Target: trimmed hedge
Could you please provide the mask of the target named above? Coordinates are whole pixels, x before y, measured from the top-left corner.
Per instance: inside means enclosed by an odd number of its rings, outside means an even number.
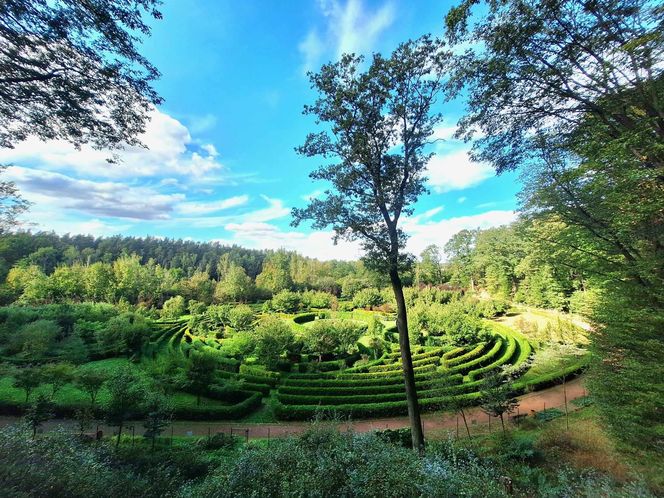
[[[398,370],[393,370],[374,372],[362,373],[348,374],[340,373],[336,378],[344,379],[348,378],[363,379],[371,378],[390,377],[398,377],[399,379],[403,379],[403,375],[400,364]],[[415,373],[432,372],[436,370],[436,365],[430,363],[424,365],[414,366],[413,370]]]
[[[307,395],[285,394],[280,392],[277,397],[278,401],[285,405],[321,405],[328,406],[332,405],[359,404],[372,404],[396,401],[406,401],[405,391],[403,389],[399,392],[364,395],[352,394],[342,395],[329,395],[313,394]],[[418,399],[421,401],[431,398],[437,398],[449,393],[459,394],[470,391],[477,388],[481,382],[475,382],[437,388],[428,389],[418,391]]]
[[[206,406],[203,404],[199,406],[195,405],[176,407],[174,411],[174,418],[181,420],[206,420],[235,419],[243,417],[260,407],[262,403],[262,397],[260,393],[246,393],[249,395],[243,400],[236,404],[227,406]],[[54,415],[59,418],[74,418],[77,410],[89,407],[89,403],[61,405],[63,404],[56,404],[53,411]],[[19,416],[24,415],[29,404],[0,401],[0,415],[6,415]],[[95,410],[95,417],[102,419],[104,415],[103,407],[97,406]],[[134,417],[139,418],[143,416],[143,413],[136,413]]]
[[[507,341],[507,345],[502,353],[497,360],[483,367],[468,372],[468,376],[471,381],[485,374],[490,371],[495,369],[510,362],[517,351],[517,343],[515,339],[511,334],[506,339]]]
[[[327,409],[331,413],[347,417],[364,418],[395,416],[403,415],[407,413],[407,405],[405,401],[392,401],[394,402],[336,405]],[[274,406],[275,413],[278,418],[284,420],[307,420],[312,418],[322,411],[324,412],[326,408],[316,405],[287,405],[277,402]],[[419,400],[419,406],[424,411],[435,410],[450,400],[449,396]],[[474,392],[455,396],[453,398],[470,402],[479,398],[479,393]]]
[[[281,372],[276,372],[270,371],[254,366],[249,365],[241,364],[239,370],[240,374],[248,375],[252,375],[258,377],[263,377],[277,379],[277,380],[281,378]]]
[[[375,378],[356,378],[357,374],[346,378],[320,379],[309,380],[301,379],[293,379],[287,378],[282,380],[282,386],[289,386],[314,387],[343,387],[352,388],[357,386],[361,386],[399,384],[403,384],[403,376],[387,376]],[[425,374],[421,374],[415,373],[415,381],[430,380],[432,377],[431,373]]]
[[[348,387],[291,386],[281,385],[279,388],[279,394],[310,395],[344,396],[349,394]],[[374,394],[397,393],[405,392],[403,383],[395,384],[366,386],[368,385],[360,385],[352,387],[352,392],[356,394]],[[415,383],[418,391],[429,389],[435,384],[435,377],[434,379],[424,380]],[[463,379],[461,374],[451,375],[448,381],[451,384],[461,384]]]
[[[465,363],[476,358],[480,356],[488,345],[487,343],[481,342],[471,350],[461,355],[456,356],[443,361],[444,366],[448,368]]]
[[[374,366],[369,368],[369,372],[394,371],[402,371],[402,364],[400,361],[393,363],[387,364]],[[440,360],[440,356],[429,356],[424,358],[416,360],[412,362],[413,367],[417,367],[430,364],[438,364]]]
[[[233,405],[227,406],[216,406],[212,407],[202,405],[198,406],[194,405],[186,407],[175,408],[174,417],[181,420],[204,420],[235,419],[242,418],[260,407],[262,403],[262,395],[257,392],[252,394],[245,400]]]
[[[453,349],[443,354],[442,359],[444,364],[449,360],[459,355],[460,355],[466,351],[467,347],[462,346],[460,347],[456,347]]]
[[[504,339],[498,335],[497,339],[489,351],[478,357],[472,360],[443,370],[448,373],[461,373],[465,374],[476,366],[478,367],[483,365],[492,360],[499,352],[503,347]]]
[[[561,371],[553,372],[539,376],[533,379],[527,380],[520,380],[514,383],[515,390],[522,392],[530,392],[540,390],[560,384],[563,378],[570,379],[582,373],[588,366],[590,362],[590,356],[587,355],[567,367]]]
[[[292,319],[293,322],[299,325],[313,321],[317,318],[318,314],[319,313],[311,312],[304,312],[306,313],[301,313],[294,316]]]

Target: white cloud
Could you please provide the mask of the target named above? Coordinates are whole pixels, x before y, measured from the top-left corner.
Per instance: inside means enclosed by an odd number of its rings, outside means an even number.
[[[446,141],[454,139],[454,133],[456,132],[457,126],[438,125],[440,126],[435,127],[432,134],[432,139]]]
[[[258,249],[274,249],[283,248],[295,251],[303,255],[324,260],[336,259],[341,260],[357,260],[361,255],[360,243],[354,242],[341,241],[335,246],[332,240],[333,236],[332,232],[322,231],[312,232],[307,234],[295,231],[284,231],[274,225],[266,223],[244,222],[246,223],[230,223],[223,228],[233,233],[232,238],[223,240],[227,243],[235,244]]]
[[[30,137],[17,145],[15,149],[0,149],[0,162],[31,166],[53,170],[73,170],[83,176],[95,176],[105,178],[118,178],[171,176],[175,175],[201,177],[222,170],[222,165],[216,160],[217,152],[212,143],[195,146],[189,131],[181,122],[154,108],[150,114],[151,118],[146,127],[146,131],[139,138],[146,147],[129,146],[117,153],[122,161],[118,164],[109,164],[108,160],[112,155],[111,151],[93,149],[87,145],[78,150],[67,142],[59,140],[41,141],[34,137]]]
[[[190,116],[187,120],[189,124],[189,128],[191,132],[195,134],[199,134],[208,131],[216,126],[217,122],[216,116],[210,113],[200,116]]]
[[[453,152],[445,153],[439,153],[432,157],[427,166],[428,183],[436,192],[441,193],[455,190],[459,190],[474,186],[493,176],[495,172],[489,164],[471,161],[466,150],[462,149]]]
[[[407,245],[407,249],[414,254],[420,254],[424,248],[431,244],[435,244],[442,248],[453,235],[464,229],[489,228],[504,225],[510,223],[516,219],[515,211],[495,210],[473,215],[445,219],[438,221],[419,222],[419,220],[405,219],[402,227],[410,236]]]
[[[8,180],[15,182],[27,199],[44,208],[78,211],[84,213],[100,216],[147,220],[168,219],[175,204],[184,200],[184,194],[162,194],[148,187],[134,187],[118,182],[99,182],[77,179],[58,173],[13,166],[7,169],[4,175]]]
[[[267,207],[262,208],[247,212],[230,215],[183,219],[177,221],[190,223],[193,226],[201,228],[213,228],[230,224],[262,223],[286,217],[290,214],[290,208],[285,206],[282,200],[261,195],[261,198],[266,201]]]
[[[467,199],[467,197],[463,196],[462,196],[457,199],[457,202],[461,204],[465,202]]]
[[[380,35],[394,22],[396,15],[394,4],[389,1],[376,10],[370,11],[364,8],[361,0],[347,0],[344,4],[338,0],[319,0],[319,7],[325,19],[326,24],[322,34],[316,29],[311,29],[300,43],[298,49],[303,57],[303,72],[317,69],[322,57],[326,54],[337,59],[344,53],[367,54],[372,51]]]
[[[185,215],[206,214],[244,205],[249,201],[249,195],[241,195],[225,199],[221,199],[208,202],[184,202],[177,205],[177,211]]]
[[[302,72],[305,74],[310,71],[314,71],[324,51],[324,45],[318,34],[315,30],[311,30],[298,46],[298,50],[302,55],[304,59],[302,66]]]
[[[226,244],[239,244],[243,246],[261,249],[273,249],[284,248],[296,251],[304,255],[322,260],[338,259],[347,260],[358,259],[362,254],[359,242],[340,241],[336,247],[332,241],[333,234],[329,231],[320,231],[305,233],[283,229],[273,224],[262,222],[230,222],[223,227],[233,235],[223,240]],[[512,211],[490,211],[476,215],[451,218],[438,221],[431,221],[432,211],[440,212],[437,207],[421,215],[404,220],[403,227],[410,237],[407,243],[407,250],[415,254],[420,254],[425,247],[431,244],[436,244],[442,248],[451,237],[462,229],[488,228],[506,224],[516,220],[516,213]]]

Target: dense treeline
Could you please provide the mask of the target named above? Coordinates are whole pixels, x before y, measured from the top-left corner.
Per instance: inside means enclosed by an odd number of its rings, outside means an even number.
[[[146,307],[161,307],[166,300],[177,295],[200,302],[251,301],[265,299],[283,290],[317,290],[352,297],[358,289],[381,285],[380,276],[364,268],[360,262],[327,261],[323,262],[286,251],[261,251],[205,243],[153,238],[114,237],[97,239],[86,236],[60,236],[50,233],[19,232],[0,236],[0,270],[6,283],[1,290],[3,303],[18,301],[31,304],[75,301],[85,301],[140,304]]]

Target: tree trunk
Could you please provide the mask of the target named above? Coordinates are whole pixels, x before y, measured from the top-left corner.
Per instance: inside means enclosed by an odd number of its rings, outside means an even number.
[[[116,450],[119,448],[120,440],[123,427],[123,422],[122,420],[119,424],[118,429],[118,433],[115,446]]]
[[[501,424],[503,433],[507,432],[506,431],[505,427],[503,414],[501,412],[500,416]]]
[[[415,383],[409,339],[407,323],[407,315],[402,283],[396,268],[390,269],[390,278],[397,305],[397,325],[406,393],[408,412],[410,422],[413,448],[421,454],[424,449],[424,439]]]
[[[568,407],[566,389],[566,377],[567,376],[563,375],[563,385],[562,383],[564,398],[565,415],[566,421],[566,430],[569,430],[569,422]]]
[[[460,411],[461,412],[464,423],[469,439],[473,439],[471,437],[471,432],[470,434],[469,428],[465,414],[465,412],[463,408],[461,408]]]

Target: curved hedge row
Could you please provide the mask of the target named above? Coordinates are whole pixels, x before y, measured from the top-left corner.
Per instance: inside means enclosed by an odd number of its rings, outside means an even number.
[[[384,372],[388,371],[395,372],[395,371],[402,372],[402,362],[395,362],[387,364],[374,366],[369,368],[369,372]],[[415,360],[411,363],[414,368],[429,364],[436,365],[440,362],[440,356],[429,356],[421,359]]]
[[[332,386],[327,387],[313,386],[295,386],[281,385],[278,393],[298,395],[318,395],[343,396],[349,394],[349,388],[345,386],[340,387]],[[352,387],[352,392],[356,394],[371,394],[400,393],[404,391],[403,380],[402,382],[394,384],[378,385],[358,385]],[[429,389],[436,384],[437,377],[434,377],[416,382],[416,387],[418,391]],[[463,375],[456,374],[445,378],[447,385],[461,384],[463,380]]]
[[[444,369],[445,372],[450,373],[460,373],[465,374],[477,366],[481,366],[489,362],[499,353],[503,346],[504,340],[501,336],[496,336],[496,339],[492,347],[486,352],[484,354],[464,363],[453,366],[453,367]]]
[[[447,368],[453,367],[474,359],[480,356],[483,352],[487,346],[487,343],[481,342],[471,350],[463,354],[444,360],[443,364]]]
[[[506,337],[507,344],[499,358],[485,366],[468,372],[468,378],[472,381],[488,372],[497,368],[510,362],[517,351],[517,343],[514,337],[511,334]],[[504,340],[502,345],[505,345]]]

